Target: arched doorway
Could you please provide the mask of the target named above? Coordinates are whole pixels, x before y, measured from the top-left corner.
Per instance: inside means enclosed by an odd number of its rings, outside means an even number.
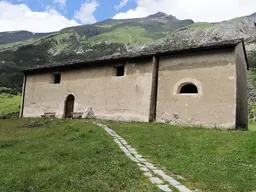
[[[65,113],[65,118],[69,118],[72,117],[72,113],[74,110],[74,105],[75,97],[72,95],[68,95],[68,96],[65,102],[65,111],[64,115]]]

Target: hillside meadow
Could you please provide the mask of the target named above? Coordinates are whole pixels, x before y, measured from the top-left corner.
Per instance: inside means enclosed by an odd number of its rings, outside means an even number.
[[[135,164],[128,159],[108,135],[103,130],[92,124],[86,121],[58,120],[38,119],[40,120],[24,119],[13,119],[11,120],[0,120],[0,191],[9,192],[20,191],[18,192],[59,191],[72,191],[76,192],[83,191],[114,191],[149,192],[159,192],[160,190],[151,184]]]
[[[172,126],[164,124],[133,123],[117,122],[103,122],[119,134],[132,146],[137,149],[140,154],[151,160],[160,167],[164,168],[166,172],[177,177],[177,179],[182,178],[181,181],[191,188],[194,187],[206,192],[251,192],[256,190],[256,125],[250,122],[249,131],[223,131],[212,129]]]
[[[0,116],[2,116],[14,113],[19,113],[20,109],[21,100],[21,96],[20,94],[16,95],[2,93],[1,95],[0,93]]]
[[[100,128],[93,124],[91,120],[43,119],[9,119],[0,121],[0,173],[5,176],[0,177],[0,191],[160,191],[151,184],[134,163],[127,158],[114,142],[112,138]],[[256,190],[255,176],[256,172],[256,124],[250,124],[250,131],[224,131],[208,129],[181,127],[155,123],[131,123],[108,121],[100,121],[114,130],[142,155],[157,166],[190,188],[196,188],[204,192],[231,192],[236,191],[240,192]]]

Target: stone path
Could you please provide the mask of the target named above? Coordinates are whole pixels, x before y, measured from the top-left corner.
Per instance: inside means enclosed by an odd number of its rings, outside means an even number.
[[[100,123],[93,123],[104,129],[108,134],[112,136],[115,142],[125,154],[128,157],[139,166],[140,169],[144,174],[150,181],[150,182],[154,184],[161,190],[165,192],[173,192],[170,188],[170,186],[177,189],[178,191],[183,192],[191,192],[193,191],[189,189],[173,178],[165,173],[165,172],[156,167],[151,163],[150,163],[141,155],[133,148],[120,136],[114,131],[106,126]]]

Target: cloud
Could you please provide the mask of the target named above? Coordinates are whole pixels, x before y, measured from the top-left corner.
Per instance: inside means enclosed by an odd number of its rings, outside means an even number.
[[[126,6],[129,0],[120,0],[122,1],[118,4],[120,5],[115,5],[115,9],[117,10],[122,8]]]
[[[59,4],[62,9],[65,8],[66,4],[66,0],[54,0],[55,5],[56,4]]]
[[[74,18],[80,21],[84,24],[91,24],[96,22],[96,18],[94,17],[94,13],[96,10],[96,9],[99,5],[97,1],[93,0],[91,1],[87,1],[83,4],[81,5],[80,10],[75,12]]]
[[[54,9],[48,7],[44,12],[35,12],[31,11],[29,7],[25,4],[21,4],[15,5],[4,1],[0,1],[0,31],[9,31],[22,30],[26,30],[34,32],[48,32],[57,31],[66,27],[75,26],[80,24],[75,21],[76,20],[70,20],[61,15]]]
[[[137,0],[137,7],[129,10],[125,12],[121,12],[112,17],[116,19],[121,19],[143,17],[155,13],[159,11],[175,16],[180,19],[192,19],[195,21],[204,21],[213,22],[227,20],[236,17],[241,16],[248,15],[256,11],[255,9],[256,5],[256,1],[254,0],[209,0],[192,0],[194,1],[188,0]]]

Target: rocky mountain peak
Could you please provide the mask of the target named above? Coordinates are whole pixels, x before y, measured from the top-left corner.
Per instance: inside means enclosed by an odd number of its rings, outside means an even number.
[[[169,15],[165,13],[161,12],[157,12],[157,13],[149,15],[148,18],[155,19],[160,19],[158,18],[165,19],[177,20],[177,18],[171,15]]]
[[[256,12],[252,14],[251,13],[250,17],[256,17]]]

